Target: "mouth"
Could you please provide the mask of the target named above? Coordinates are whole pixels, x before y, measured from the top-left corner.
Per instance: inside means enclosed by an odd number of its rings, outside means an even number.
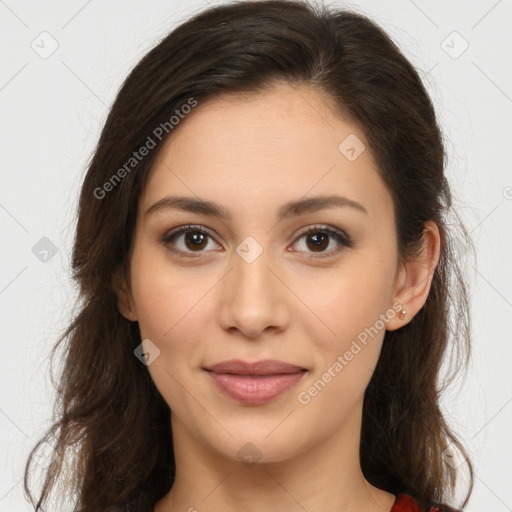
[[[203,369],[207,372],[221,392],[226,396],[239,402],[252,405],[258,405],[266,403],[276,398],[296,385],[308,371],[306,368],[275,360],[263,360],[252,363],[239,360],[230,360]]]
[[[205,368],[205,370],[214,372],[215,373],[254,376],[277,375],[289,374],[296,373],[300,371],[306,371],[307,369],[300,366],[277,360],[262,360],[254,362],[249,362],[238,359],[225,361]]]

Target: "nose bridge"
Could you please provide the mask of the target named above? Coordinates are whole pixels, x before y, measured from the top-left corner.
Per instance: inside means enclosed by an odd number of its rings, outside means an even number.
[[[236,328],[248,336],[254,337],[269,326],[282,327],[286,320],[284,299],[282,285],[270,268],[275,268],[272,259],[272,251],[265,249],[255,238],[248,236],[236,247],[236,252],[233,256],[233,268],[226,277],[223,291],[221,313],[221,322],[224,328]]]
[[[254,294],[264,291],[269,292],[271,273],[269,269],[271,256],[268,249],[264,250],[262,246],[252,237],[247,237],[236,249],[237,256],[234,259],[234,276],[235,284],[239,289],[238,291],[245,295],[246,293],[250,295],[252,290]]]

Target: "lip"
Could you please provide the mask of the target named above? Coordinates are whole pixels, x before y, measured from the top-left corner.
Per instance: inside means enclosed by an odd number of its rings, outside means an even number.
[[[247,404],[256,405],[265,403],[277,397],[298,383],[307,371],[302,367],[275,360],[260,360],[252,363],[240,360],[230,360],[208,367],[204,368],[220,390],[228,397]]]
[[[287,363],[277,360],[270,360],[270,359],[251,362],[244,361],[239,359],[233,359],[204,368],[215,373],[258,376],[265,375],[278,375],[296,373],[306,369],[299,366]]]

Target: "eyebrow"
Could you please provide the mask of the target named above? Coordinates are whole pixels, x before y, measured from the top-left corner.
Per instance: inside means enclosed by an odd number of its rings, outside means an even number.
[[[342,207],[349,207],[363,213],[368,213],[364,206],[357,202],[346,197],[335,195],[322,195],[288,202],[281,206],[276,214],[279,221],[288,218],[329,208]],[[169,209],[175,209],[223,219],[228,221],[232,219],[232,214],[222,206],[212,201],[206,201],[192,197],[180,196],[166,196],[156,202],[146,211],[145,216],[146,217],[157,212]]]

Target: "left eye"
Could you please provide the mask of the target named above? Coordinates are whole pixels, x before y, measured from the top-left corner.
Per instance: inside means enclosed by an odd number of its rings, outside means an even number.
[[[305,238],[305,244],[307,248],[312,248],[314,253],[318,252],[323,253],[321,257],[326,253],[327,257],[333,253],[336,253],[346,248],[352,247],[352,242],[350,238],[342,232],[340,231],[320,226],[315,226],[300,235],[298,239],[299,241]],[[330,240],[334,240],[334,248],[328,251],[323,250],[330,246]]]
[[[306,249],[311,249],[312,257],[320,257],[327,256],[352,246],[352,241],[347,235],[340,231],[321,226],[313,226],[298,236],[296,244],[305,238]],[[200,226],[189,225],[173,230],[162,237],[161,242],[173,252],[192,257],[192,253],[198,253],[203,252],[207,244],[208,237],[213,238],[208,230]],[[179,240],[183,237],[183,246],[176,248],[179,244]],[[331,245],[331,241],[334,241],[334,248],[326,250]],[[319,252],[319,256],[313,254]]]

